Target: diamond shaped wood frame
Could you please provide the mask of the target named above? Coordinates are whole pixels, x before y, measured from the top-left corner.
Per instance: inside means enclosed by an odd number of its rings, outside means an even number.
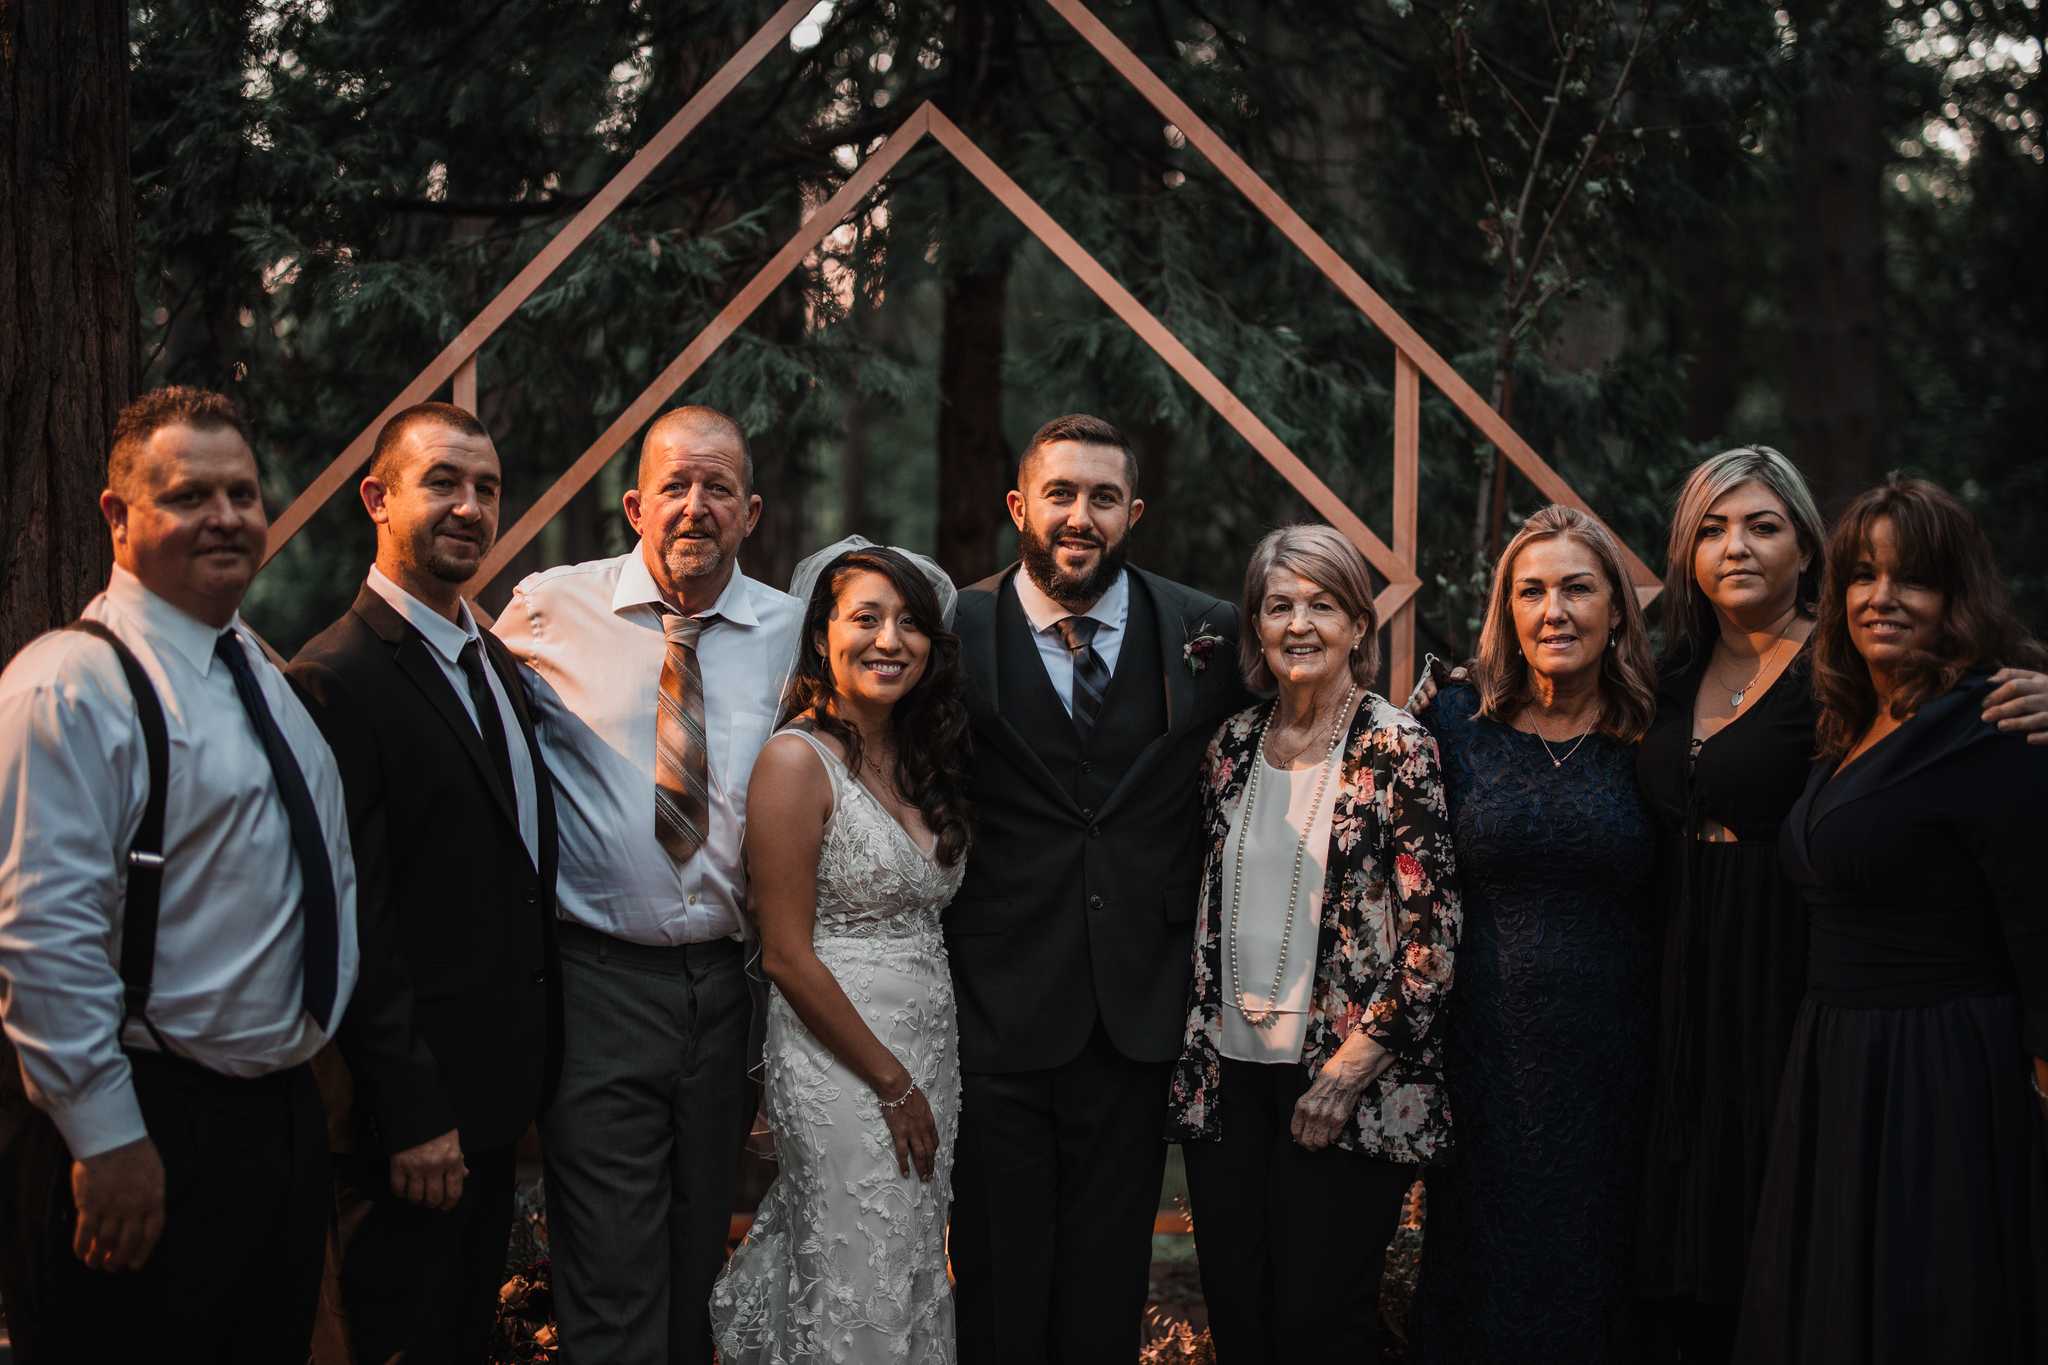
[[[1045,0],[1326,276],[1395,346],[1393,546],[1387,545],[1211,371],[935,105],[924,102],[898,127],[499,540],[473,580],[472,594],[481,592],[734,332],[828,234],[845,221],[897,163],[928,135],[948,152],[1207,402],[1330,523],[1352,540],[1388,582],[1375,604],[1391,635],[1390,690],[1402,696],[1414,676],[1414,600],[1417,591],[1420,383],[1424,376],[1548,497],[1598,515],[1312,228],[1079,0]],[[789,0],[772,17],[299,496],[272,527],[266,562],[367,462],[377,432],[390,416],[451,384],[456,402],[475,410],[478,350],[529,296],[810,12],[813,0]],[[1656,595],[1658,579],[1624,543],[1625,564],[1643,601]]]

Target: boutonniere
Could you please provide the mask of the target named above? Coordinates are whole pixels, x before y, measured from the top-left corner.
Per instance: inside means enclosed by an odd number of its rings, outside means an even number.
[[[1205,620],[1188,633],[1183,649],[1183,660],[1191,675],[1199,676],[1207,667],[1218,646],[1225,643],[1224,638],[1209,628]]]

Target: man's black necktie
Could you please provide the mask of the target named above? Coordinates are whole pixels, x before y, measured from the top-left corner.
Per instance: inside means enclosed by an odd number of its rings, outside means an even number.
[[[1072,717],[1082,740],[1087,740],[1092,733],[1112,676],[1091,643],[1101,623],[1095,619],[1082,616],[1067,616],[1054,624],[1073,662]]]
[[[243,645],[231,631],[216,637],[215,655],[227,666],[239,698],[265,750],[287,818],[302,881],[300,916],[303,929],[302,1004],[323,1030],[329,1029],[337,990],[339,921],[333,875],[319,818],[302,771],[263,698]]]
[[[479,731],[501,783],[506,799],[515,803],[517,799],[506,733],[496,699],[488,684],[480,642],[473,639],[464,645],[458,657],[475,710]]]

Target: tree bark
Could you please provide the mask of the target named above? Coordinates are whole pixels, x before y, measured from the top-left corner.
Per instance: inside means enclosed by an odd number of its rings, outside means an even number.
[[[1014,250],[1007,235],[976,253],[967,223],[991,210],[983,190],[956,177],[953,185],[944,294],[936,442],[939,467],[937,560],[956,582],[971,582],[994,571],[1000,509],[1015,455],[1004,435],[1002,417],[1006,295]],[[1005,159],[1001,103],[1015,88],[1016,11],[1013,3],[961,5],[956,9],[949,46],[948,106],[999,163]]]
[[[96,508],[113,421],[130,395],[135,371],[134,210],[128,163],[128,32],[125,0],[0,0],[0,320],[0,525],[7,529],[6,555],[0,561],[0,656],[9,657],[29,639],[70,619],[105,582],[111,560],[109,539]]]
[[[1886,155],[1882,76],[1885,10],[1861,0],[1801,0],[1788,6],[1813,66],[1798,103],[1790,175],[1788,276],[1782,289],[1788,313],[1786,413],[1791,455],[1806,473],[1824,510],[1831,511],[1871,482],[1884,449],[1885,353],[1882,332],[1882,179]]]
[[[937,449],[939,464],[939,513],[936,554],[941,567],[960,584],[978,580],[997,568],[995,546],[1003,497],[1010,485],[1010,464],[1015,455],[1004,436],[1002,421],[1002,377],[1009,260],[1005,258],[995,268],[954,275],[945,283]]]

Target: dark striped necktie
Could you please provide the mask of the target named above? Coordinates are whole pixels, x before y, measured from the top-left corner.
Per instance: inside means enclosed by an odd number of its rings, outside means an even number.
[[[1092,643],[1101,622],[1085,616],[1067,616],[1054,624],[1073,662],[1072,717],[1081,738],[1085,741],[1091,736],[1112,676]]]
[[[708,767],[703,686],[696,646],[704,622],[663,608],[661,616],[666,645],[659,683],[655,768],[655,831],[659,842],[678,864],[686,861],[702,848],[708,833]]]

